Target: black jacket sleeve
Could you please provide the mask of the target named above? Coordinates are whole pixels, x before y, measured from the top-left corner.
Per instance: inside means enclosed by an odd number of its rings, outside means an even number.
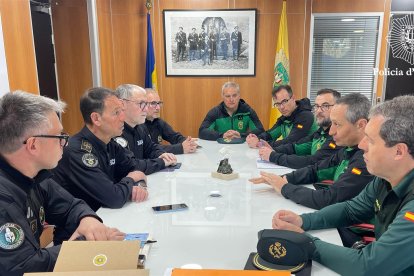
[[[186,138],[179,132],[174,131],[172,127],[166,122],[160,119],[159,121],[160,127],[162,131],[161,135],[163,139],[167,141],[171,144],[181,144]]]
[[[4,196],[0,195],[0,226],[3,226],[7,223],[16,224],[21,227],[21,231],[24,233],[24,237],[20,235],[14,237],[17,239],[23,238],[21,245],[20,245],[15,248],[7,249],[0,247],[0,275],[20,276],[27,272],[39,272],[52,271],[58,256],[60,250],[60,246],[54,246],[47,248],[40,248],[39,244],[36,240],[31,230],[26,218],[26,214],[21,212],[12,198],[5,200]]]
[[[279,153],[279,151],[274,151],[270,154],[269,161],[279,165],[284,166],[291,168],[298,169],[303,168],[307,166],[313,165],[322,160],[327,159],[333,155],[338,152],[338,150],[342,148],[337,146],[334,148],[329,147],[329,145],[332,141],[332,139],[327,139],[321,148],[312,155],[304,155],[302,156],[294,154],[290,154]],[[277,148],[277,149],[281,148],[288,149],[287,145],[288,146],[293,144],[287,144]]]
[[[252,133],[256,135],[260,135],[261,134],[265,131],[261,122],[257,114],[253,108],[249,107],[250,111],[250,124],[252,124],[253,125],[249,125],[249,129],[250,133]],[[242,135],[242,137],[246,137],[249,133],[245,133],[247,134]]]
[[[165,140],[171,144],[169,145],[161,145],[162,149],[166,151],[167,152],[175,154],[182,154],[184,153],[182,144],[181,143],[185,141],[186,137],[185,137],[179,132],[174,131],[172,127],[166,122],[160,119],[159,120],[159,126],[162,132],[161,133],[161,137]]]
[[[217,140],[217,139],[222,137],[224,133],[219,133],[218,131],[214,130],[215,122],[215,121],[218,117],[217,110],[217,106],[209,111],[201,124],[200,128],[199,129],[199,137],[200,139],[209,140]]]
[[[131,199],[133,181],[131,178],[127,177],[122,178],[119,182],[115,183],[108,176],[99,166],[93,167],[87,167],[82,161],[82,157],[85,153],[80,150],[72,150],[67,154],[70,154],[69,161],[70,168],[67,177],[69,177],[72,184],[77,186],[82,192],[102,204],[103,206],[111,208],[121,208],[127,201]],[[117,164],[117,168],[123,168],[122,162],[121,164]],[[119,160],[123,160],[117,158]]]
[[[366,165],[362,157],[362,151],[358,151],[351,159],[345,172],[339,176],[339,178],[327,189],[320,189],[314,190],[306,187],[300,186],[291,183],[284,185],[281,192],[284,197],[302,205],[315,209],[320,209],[326,206],[351,199],[361,192],[369,182],[373,180],[373,176],[369,174],[366,168]],[[353,171],[353,169],[358,169],[361,173],[356,175]],[[292,180],[287,176],[289,183]]]
[[[314,117],[312,113],[310,112],[302,111],[295,116],[295,118],[292,123],[293,123],[292,129],[287,137],[281,140],[277,140],[271,143],[271,147],[275,148],[281,145],[289,143],[295,143],[302,138],[307,136],[308,135],[310,130],[314,123]],[[298,127],[298,125],[300,125],[303,127]]]

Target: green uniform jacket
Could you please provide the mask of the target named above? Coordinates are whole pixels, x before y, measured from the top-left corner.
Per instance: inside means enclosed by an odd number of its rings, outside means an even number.
[[[264,129],[255,111],[242,99],[240,99],[239,105],[235,113],[231,117],[228,113],[223,102],[208,112],[199,129],[199,138],[207,140],[216,140],[222,137],[225,132],[231,129],[239,132],[242,137],[246,137],[249,133],[253,133],[257,135],[263,132]]]
[[[382,179],[376,178],[356,197],[348,201],[329,206],[317,212],[301,215],[303,222],[302,227],[305,231],[347,226],[367,221],[375,215],[376,224],[375,229],[376,241],[369,244],[361,250],[357,250],[327,243],[313,237],[316,249],[312,259],[342,275],[414,275],[414,260],[413,256],[414,232],[414,170],[410,171],[396,187],[392,188],[390,184]]]
[[[290,199],[295,202],[308,207],[316,209],[320,209],[326,206],[353,198],[360,193],[373,178],[368,172],[363,157],[363,151],[356,146],[350,148],[343,148],[334,155],[327,159],[321,161],[314,165],[299,169],[286,175],[288,183],[282,187],[281,194],[286,198]],[[309,184],[323,181],[325,180],[333,180],[334,182],[329,189],[320,189],[314,190],[297,184]]]
[[[342,148],[336,145],[329,133],[329,128],[325,130],[320,127],[316,132],[301,139],[296,143],[291,143],[282,145],[274,149],[275,151],[271,152],[269,159],[269,161],[279,165],[297,169],[318,163],[317,162],[330,157]]]
[[[288,143],[294,143],[299,140],[316,131],[318,127],[315,121],[313,113],[310,111],[312,110],[309,98],[304,98],[296,102],[297,107],[292,113],[289,117],[282,116],[278,118],[278,119],[273,127],[265,132],[259,135],[259,138],[273,143],[270,144],[274,148],[280,145]],[[277,140],[278,138],[282,138],[282,140]]]

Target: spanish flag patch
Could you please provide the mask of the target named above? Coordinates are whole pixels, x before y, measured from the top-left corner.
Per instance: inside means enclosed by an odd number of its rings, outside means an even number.
[[[329,142],[329,147],[333,149],[337,148],[336,147],[336,144],[335,144],[331,142],[330,144]]]
[[[359,175],[361,175],[362,172],[360,172],[362,171],[356,168],[353,168],[351,172],[354,174]]]
[[[297,128],[302,129],[303,127],[303,125],[299,124],[298,123]]]
[[[404,216],[405,219],[410,221],[413,222],[414,222],[414,213],[410,212],[406,212]]]

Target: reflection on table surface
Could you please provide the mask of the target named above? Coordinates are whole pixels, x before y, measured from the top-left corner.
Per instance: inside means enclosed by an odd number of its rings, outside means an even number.
[[[247,179],[258,175],[256,163],[258,149],[249,149],[246,143],[237,145],[224,145],[212,141],[198,140],[202,148],[193,154],[178,155],[178,161],[183,163],[181,168],[172,172],[161,172],[148,176],[149,199],[142,203],[128,203],[121,209],[100,208],[98,214],[108,226],[116,227],[127,233],[149,232],[158,243],[153,244],[146,265],[152,275],[163,275],[167,268],[180,267],[186,264],[197,264],[204,268],[219,269],[243,269],[250,252],[256,252],[257,232],[265,228],[270,229],[272,216],[278,209],[286,209],[301,213],[314,211],[290,201],[278,194],[269,186],[264,184],[252,185]],[[228,181],[212,178],[210,173],[217,170],[219,161],[224,158],[228,158],[234,172],[239,173],[239,178]],[[151,206],[185,203],[189,206],[188,210],[166,213],[154,213]],[[324,230],[311,233],[326,241],[338,244],[342,244],[336,230]],[[313,261],[312,275],[336,275],[332,271]],[[281,175],[289,172],[292,169],[267,170]]]

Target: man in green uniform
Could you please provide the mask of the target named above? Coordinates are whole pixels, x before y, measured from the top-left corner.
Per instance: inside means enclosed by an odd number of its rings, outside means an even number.
[[[331,125],[330,113],[332,108],[341,95],[336,90],[324,88],[318,91],[313,108],[316,121],[319,127],[317,131],[312,134],[305,137],[296,142],[284,144],[279,146],[274,149],[264,141],[261,142],[266,144],[259,149],[259,154],[263,160],[269,161],[279,165],[297,169],[312,165],[334,154],[342,148],[337,146],[329,133]]]
[[[250,133],[260,134],[264,131],[263,127],[256,113],[244,100],[240,98],[240,88],[238,84],[234,82],[226,82],[222,87],[222,95],[223,101],[217,106],[213,108],[208,112],[199,129],[199,138],[207,140],[215,140],[219,138],[230,139],[245,137]]]
[[[362,150],[358,149],[358,143],[364,138],[364,130],[368,120],[368,113],[371,105],[369,100],[363,94],[355,93],[340,98],[332,109],[330,116],[332,121],[330,132],[338,146],[345,146],[339,151],[330,157],[310,166],[299,169],[282,177],[272,173],[261,172],[260,177],[251,179],[254,184],[265,183],[270,185],[279,193],[297,203],[315,209],[319,209],[332,204],[350,199],[359,194],[364,188],[374,177],[367,172]],[[327,189],[311,189],[300,184],[316,183],[324,181],[325,180],[334,180],[333,184]]]
[[[268,141],[274,148],[283,144],[296,142],[300,139],[305,137],[316,131],[318,127],[314,119],[311,109],[310,100],[307,98],[296,100],[291,87],[288,85],[282,85],[272,90],[272,95],[274,102],[274,106],[278,108],[282,116],[280,116],[272,128],[258,135],[254,133],[247,136],[246,140],[250,148],[258,148],[260,139]]]
[[[376,176],[358,196],[348,201],[329,206],[313,213],[298,215],[290,211],[280,210],[273,217],[273,228],[299,232],[343,226],[347,226],[362,222],[375,217],[375,241],[360,249],[345,248],[322,241],[316,237],[312,237],[316,247],[312,259],[343,275],[414,275],[414,259],[411,254],[414,241],[414,115],[414,96],[401,96],[374,107],[370,113],[370,120],[365,130],[365,136],[358,146],[364,151],[364,157],[369,172]]]

